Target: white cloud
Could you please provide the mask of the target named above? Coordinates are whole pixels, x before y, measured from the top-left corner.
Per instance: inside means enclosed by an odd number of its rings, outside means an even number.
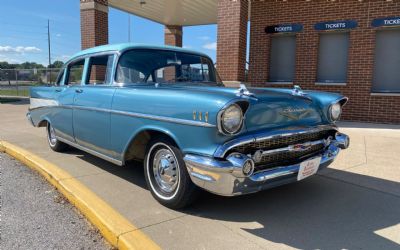
[[[55,35],[57,36],[55,37],[59,37],[63,36],[59,33]]]
[[[215,42],[210,42],[212,43],[207,43],[202,46],[204,49],[215,50],[216,50],[217,46],[217,43]]]
[[[183,48],[187,49],[191,49],[193,47],[190,45],[184,45]]]
[[[61,55],[57,56],[53,58],[53,61],[57,61],[58,59],[58,61],[62,61],[64,62],[71,58],[71,56],[69,55]]]
[[[210,37],[208,36],[202,36],[198,37],[198,39],[206,41],[206,40],[210,40]]]
[[[25,46],[27,47],[21,46],[14,47],[10,46],[0,46],[0,52],[7,53],[19,53],[17,54],[30,53],[39,52],[42,50],[38,48],[33,46]]]

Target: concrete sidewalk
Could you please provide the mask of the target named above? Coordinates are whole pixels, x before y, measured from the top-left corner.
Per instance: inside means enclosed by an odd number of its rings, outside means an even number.
[[[230,198],[204,194],[193,207],[183,212],[170,210],[158,204],[146,189],[142,166],[119,167],[77,150],[62,154],[53,152],[48,147],[44,129],[32,128],[25,117],[28,106],[22,102],[17,103],[0,104],[0,139],[6,140],[30,151],[61,167],[84,184],[165,249],[289,249],[293,248],[308,249],[352,249],[356,248],[375,249],[399,249],[400,242],[400,126],[390,126],[349,123],[341,123],[342,131],[351,136],[351,147],[342,153],[334,164],[319,175],[303,181],[252,195]]]

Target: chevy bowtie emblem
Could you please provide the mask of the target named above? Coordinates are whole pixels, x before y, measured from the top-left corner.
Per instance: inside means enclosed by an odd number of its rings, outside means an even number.
[[[311,110],[310,109],[300,108],[292,108],[290,107],[285,109],[278,113],[289,118],[293,120],[298,120],[305,117],[305,116],[311,112]]]
[[[292,151],[299,152],[308,150],[311,146],[311,144],[309,143],[306,143],[302,144],[297,144],[289,146],[291,152]]]

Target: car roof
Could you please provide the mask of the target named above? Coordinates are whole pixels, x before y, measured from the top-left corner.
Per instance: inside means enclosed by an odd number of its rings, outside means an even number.
[[[119,43],[121,44],[117,44],[103,45],[83,50],[77,53],[70,58],[67,63],[77,58],[78,57],[84,56],[90,54],[110,51],[114,51],[121,52],[132,49],[143,49],[162,50],[166,50],[194,54],[202,56],[209,58],[209,56],[203,53],[191,50],[173,46],[169,46],[163,45],[165,46],[153,45],[140,44],[130,43]]]

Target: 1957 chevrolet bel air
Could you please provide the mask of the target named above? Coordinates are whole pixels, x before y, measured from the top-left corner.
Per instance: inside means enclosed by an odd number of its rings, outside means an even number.
[[[119,44],[96,47],[80,52],[65,64],[58,77],[57,84],[51,87],[35,87],[31,89],[30,107],[27,117],[35,127],[46,127],[48,143],[53,150],[62,151],[72,146],[119,165],[123,165],[134,160],[144,161],[145,178],[152,195],[163,205],[173,208],[178,208],[188,205],[195,197],[200,188],[219,195],[230,196],[250,193],[303,179],[328,166],[335,158],[340,150],[349,147],[349,137],[339,132],[334,123],[340,118],[342,107],[348,99],[338,94],[313,91],[303,91],[297,86],[292,89],[247,88],[243,85],[239,88],[224,87],[210,58],[205,54],[174,47],[160,47],[129,44]]]

